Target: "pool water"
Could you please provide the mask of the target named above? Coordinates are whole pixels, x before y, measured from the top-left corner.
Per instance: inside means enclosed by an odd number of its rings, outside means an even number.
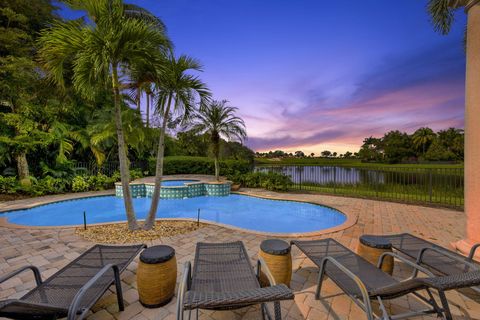
[[[170,187],[174,186],[183,186],[187,183],[191,183],[198,182],[198,180],[164,180],[166,181],[162,181],[162,186]]]
[[[234,194],[224,197],[205,196],[183,199],[161,199],[156,218],[196,218],[200,208],[200,219],[234,226],[255,231],[281,233],[297,233],[317,231],[340,225],[346,221],[346,216],[337,210],[323,206],[301,202],[273,200]],[[6,212],[7,221],[14,224],[33,226],[58,226],[79,225],[83,224],[83,212],[85,210],[88,224],[121,221],[126,221],[123,199],[113,196],[104,196],[79,199],[54,203],[24,210]],[[133,200],[137,218],[144,219],[150,207],[151,198],[135,198]]]

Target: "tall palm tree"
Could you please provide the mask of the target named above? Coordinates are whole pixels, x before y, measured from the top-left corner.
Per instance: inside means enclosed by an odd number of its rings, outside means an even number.
[[[210,137],[212,147],[215,161],[215,175],[218,182],[219,180],[220,171],[219,164],[220,143],[221,137],[232,141],[235,140],[241,142],[243,142],[247,135],[244,121],[235,114],[238,108],[229,106],[227,100],[223,100],[219,101],[215,100],[201,107],[194,120],[194,130],[200,133],[207,133]]]
[[[72,80],[74,88],[85,97],[93,97],[101,90],[109,87],[112,91],[115,113],[115,120],[122,187],[129,229],[133,230],[138,229],[129,187],[129,166],[127,160],[127,153],[121,115],[122,97],[120,93],[122,75],[121,70],[137,64],[153,65],[159,61],[160,52],[171,45],[166,36],[151,19],[152,15],[148,15],[145,10],[134,6],[124,4],[122,0],[71,0],[67,3],[73,8],[82,10],[87,13],[90,23],[79,20],[55,23],[49,28],[43,31],[40,38],[41,47],[39,54],[45,68],[55,82],[63,87],[64,81],[64,69],[69,62],[73,67],[73,73]]]
[[[433,131],[433,130],[427,127],[423,127],[418,129],[417,129],[413,135],[413,142],[416,148],[422,148],[422,152],[424,156],[426,151],[426,146],[430,143],[435,139],[436,135]]]
[[[457,248],[463,252],[468,252],[472,243],[480,242],[480,229],[479,225],[480,217],[480,199],[478,195],[480,192],[480,172],[478,169],[478,163],[480,160],[480,150],[477,143],[480,139],[480,124],[477,119],[480,112],[480,72],[480,0],[429,0],[428,8],[434,25],[436,30],[444,34],[448,33],[454,21],[454,11],[463,6],[467,15],[466,42],[466,73],[465,136],[464,175],[465,211],[467,218],[467,238],[456,244]]]
[[[153,227],[160,198],[160,191],[163,174],[164,143],[167,124],[172,113],[187,119],[194,109],[197,97],[201,98],[199,103],[203,103],[211,97],[209,91],[204,83],[197,77],[186,73],[191,70],[202,71],[201,66],[199,62],[194,59],[184,55],[181,56],[177,59],[171,52],[168,59],[163,65],[163,69],[159,72],[159,77],[156,84],[157,113],[162,116],[162,124],[158,144],[155,179],[155,185],[150,209],[143,228],[147,230]]]

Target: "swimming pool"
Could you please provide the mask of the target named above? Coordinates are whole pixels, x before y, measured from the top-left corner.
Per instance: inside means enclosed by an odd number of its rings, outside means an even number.
[[[196,218],[200,208],[200,219],[256,231],[278,233],[300,233],[317,231],[341,225],[346,221],[346,216],[339,211],[328,207],[308,203],[289,201],[272,200],[236,194],[225,197],[205,196],[183,199],[164,199],[160,201],[157,218]],[[83,224],[83,211],[86,211],[87,224],[121,221],[125,221],[125,213],[123,199],[113,196],[103,196],[58,202],[33,208],[5,213],[8,222],[15,224],[31,226],[70,226]],[[144,219],[150,207],[151,198],[133,198],[137,218]]]
[[[162,182],[162,188],[163,186],[168,187],[174,187],[183,186],[187,183],[192,183],[199,182],[199,180],[165,180],[163,181]]]

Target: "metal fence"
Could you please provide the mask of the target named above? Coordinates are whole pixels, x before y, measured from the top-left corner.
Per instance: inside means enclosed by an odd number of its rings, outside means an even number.
[[[119,162],[105,162],[100,166],[94,162],[76,162],[74,165],[74,170],[78,173],[83,173],[91,175],[95,175],[101,173],[110,176],[116,171],[119,171]],[[131,170],[135,169],[139,169],[143,171],[148,170],[148,162],[130,162],[130,168]]]
[[[292,182],[292,189],[314,192],[399,201],[404,202],[446,206],[461,209],[464,203],[464,185],[463,168],[421,168],[399,167],[351,167],[329,166],[259,166],[254,169],[261,172],[274,172],[284,175],[289,176]]]

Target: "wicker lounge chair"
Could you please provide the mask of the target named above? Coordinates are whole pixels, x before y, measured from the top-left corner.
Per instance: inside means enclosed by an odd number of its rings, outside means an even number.
[[[192,310],[195,310],[198,319],[198,309],[221,310],[234,309],[256,304],[261,304],[262,317],[267,316],[270,320],[270,315],[265,305],[268,302],[274,302],[275,319],[281,320],[280,300],[294,299],[293,292],[285,285],[275,285],[273,278],[269,273],[268,269],[260,259],[257,265],[257,275],[255,275],[245,248],[241,241],[228,243],[197,243],[193,271],[190,262],[186,262],[177,301],[177,319],[182,320],[187,310],[189,320]],[[261,288],[258,279],[260,268],[267,276],[272,286]]]
[[[70,320],[83,318],[88,311],[113,283],[115,283],[119,308],[122,312],[124,307],[120,279],[120,275],[145,245],[123,246],[113,246],[95,245],[56,273],[46,280],[42,281],[39,269],[33,266],[26,266],[0,278],[0,283],[16,276],[24,271],[31,270],[34,274],[37,286],[19,299],[12,299],[0,301],[0,317],[5,317],[13,319],[54,319],[66,317]]]
[[[473,246],[468,256],[464,256],[455,252],[435,244],[431,242],[407,233],[402,234],[379,236],[378,237],[387,239],[392,243],[392,247],[397,251],[414,260],[418,263],[428,268],[436,274],[443,275],[451,275],[480,269],[480,264],[479,264],[473,260],[476,250],[480,247],[480,243]]]
[[[402,319],[424,314],[436,314],[447,319],[452,319],[448,304],[444,291],[474,285],[480,284],[480,272],[470,272],[460,275],[437,277],[425,268],[417,265],[410,260],[389,252],[381,256],[378,266],[375,266],[356,254],[333,239],[305,241],[292,241],[300,250],[320,268],[316,298],[319,299],[323,279],[327,276],[351,298],[360,308],[364,310],[369,320],[378,318],[383,319]],[[397,280],[381,270],[383,259],[387,254],[396,258],[429,276],[425,278],[412,278],[402,281]],[[412,294],[427,305],[427,309],[409,312],[392,316],[388,314],[383,301],[397,298],[408,294]],[[370,304],[373,299],[379,302],[382,315],[375,315]],[[438,292],[440,299],[439,305],[432,294],[432,289]],[[418,293],[425,290],[428,298]]]

